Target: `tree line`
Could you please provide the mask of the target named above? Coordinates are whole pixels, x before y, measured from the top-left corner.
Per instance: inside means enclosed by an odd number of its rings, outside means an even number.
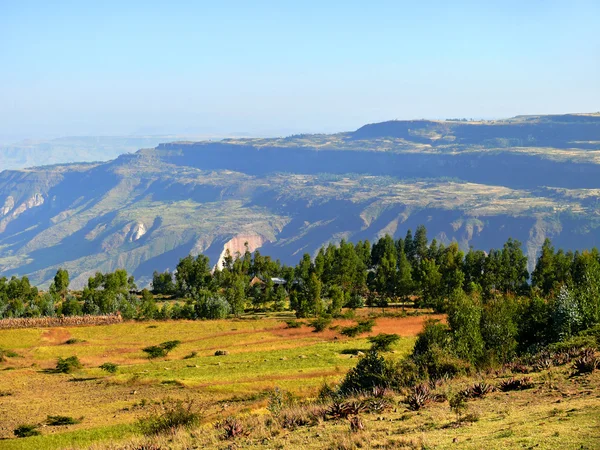
[[[465,254],[455,242],[445,246],[434,239],[429,241],[426,228],[420,225],[413,234],[409,229],[404,238],[395,239],[387,234],[372,245],[368,240],[354,243],[344,241],[321,248],[314,258],[305,253],[296,266],[288,266],[257,251],[233,255],[227,252],[221,267],[213,269],[205,255],[188,256],[180,260],[174,272],[153,273],[152,292],[146,289],[138,294],[133,277],[123,270],[92,276],[81,293],[70,292],[68,271],[59,269],[48,291],[40,294],[25,277],[0,278],[0,317],[37,317],[41,316],[121,313],[124,318],[149,319],[211,319],[239,315],[248,310],[293,310],[298,317],[336,317],[343,308],[386,307],[391,304],[411,304],[449,313],[450,322],[456,330],[463,319],[487,335],[484,345],[498,353],[539,345],[577,333],[598,323],[600,319],[600,255],[597,249],[573,252],[554,249],[549,239],[544,242],[535,270],[530,275],[520,241],[508,239],[502,248],[485,251],[471,249]],[[478,355],[483,346],[464,343],[463,354]],[[180,299],[174,302],[156,302],[156,297]],[[502,325],[493,321],[504,319]]]

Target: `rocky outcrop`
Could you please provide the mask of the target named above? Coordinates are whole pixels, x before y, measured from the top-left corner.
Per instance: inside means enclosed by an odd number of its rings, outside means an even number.
[[[261,247],[267,242],[269,242],[265,237],[257,234],[243,234],[233,237],[224,244],[222,253],[221,253],[217,262],[216,267],[222,268],[224,259],[228,250],[230,255],[235,258],[244,254],[246,250],[252,252]]]

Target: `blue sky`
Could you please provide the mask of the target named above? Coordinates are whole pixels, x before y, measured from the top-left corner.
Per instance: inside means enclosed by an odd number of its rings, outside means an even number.
[[[236,133],[272,134],[351,130],[365,123],[394,119],[465,117],[504,117],[523,114],[600,111],[600,2],[596,1],[350,1],[125,1],[54,1],[0,0],[0,136],[43,136],[148,133]]]

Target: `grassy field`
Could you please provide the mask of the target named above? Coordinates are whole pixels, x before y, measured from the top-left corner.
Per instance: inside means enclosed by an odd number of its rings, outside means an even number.
[[[144,411],[144,406],[165,397],[180,398],[194,397],[204,402],[209,412],[218,412],[226,402],[232,411],[263,406],[266,392],[276,387],[304,396],[313,395],[324,381],[338,381],[357,361],[352,355],[342,354],[343,349],[368,349],[365,336],[354,339],[343,338],[335,329],[315,334],[309,326],[289,330],[283,320],[292,318],[283,314],[278,316],[209,321],[134,322],[103,326],[0,330],[0,346],[18,354],[0,365],[0,387],[3,395],[0,399],[0,434],[0,448],[63,448],[67,442],[71,445],[83,445],[91,440],[126,436],[132,431],[130,426]],[[373,332],[396,332],[404,337],[396,347],[397,356],[407,353],[426,316],[402,318],[380,318]],[[43,437],[5,440],[13,437],[13,429],[24,423],[42,423],[48,415],[64,415],[84,418],[81,424],[65,427],[43,427]],[[164,358],[149,360],[141,348],[169,340],[181,340],[181,345]],[[76,355],[85,367],[71,374],[51,373],[58,358]],[[97,367],[106,362],[119,364],[119,372],[111,376]],[[228,356],[214,356],[215,350],[227,350]],[[340,320],[334,325],[343,326],[353,322]],[[77,340],[70,345],[67,340]]]
[[[284,429],[276,424],[267,408],[269,393],[276,387],[302,398],[314,397],[324,382],[336,383],[358,360],[345,350],[368,349],[367,334],[353,339],[342,337],[336,329],[314,334],[311,327],[288,328],[283,320],[291,318],[283,315],[216,321],[131,322],[113,325],[36,329],[0,330],[0,346],[19,354],[0,364],[0,449],[116,448],[279,448],[305,449],[400,448],[600,448],[600,373],[572,377],[570,366],[555,367],[533,375],[533,389],[515,392],[495,392],[480,400],[469,401],[467,411],[471,421],[459,421],[447,402],[434,403],[419,411],[408,411],[400,393],[390,399],[392,407],[384,413],[363,415],[365,430],[352,434],[347,420],[319,421],[310,425]],[[151,439],[152,447],[134,424],[164,398],[192,400],[202,408],[203,422],[195,429]],[[416,334],[428,316],[379,317],[371,335],[381,332],[401,334],[402,338],[388,357],[399,358],[410,351]],[[64,426],[40,426],[41,436],[15,439],[12,431],[22,423],[43,424],[49,414],[83,418],[80,424]],[[453,380],[436,388],[448,397],[483,377],[494,385],[511,373],[491,373],[483,376]],[[247,433],[234,441],[221,440],[222,432],[213,425],[227,416],[239,417]],[[164,358],[149,361],[141,348],[176,338],[183,343]],[[77,355],[85,367],[71,374],[52,373],[57,358]],[[97,367],[106,361],[119,364],[118,373],[110,375]],[[227,356],[214,356],[215,350],[227,350]],[[353,322],[341,320],[333,323],[339,327]]]

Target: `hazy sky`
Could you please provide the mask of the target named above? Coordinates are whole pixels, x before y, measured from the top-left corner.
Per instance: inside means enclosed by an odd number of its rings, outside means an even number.
[[[56,1],[0,0],[0,135],[40,136],[45,135],[206,132],[211,133],[244,132],[270,134],[306,131],[339,131],[353,129],[363,124],[397,118],[502,117],[521,114],[599,111],[600,107],[600,1],[553,0],[485,1],[250,1]]]

